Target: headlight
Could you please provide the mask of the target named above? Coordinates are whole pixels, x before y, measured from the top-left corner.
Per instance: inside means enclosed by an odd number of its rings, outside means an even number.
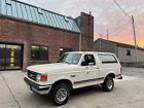
[[[36,78],[37,81],[40,81],[41,79],[41,75],[37,75]]]
[[[37,75],[37,81],[43,81],[43,82],[48,80],[48,76],[45,74],[41,75]]]

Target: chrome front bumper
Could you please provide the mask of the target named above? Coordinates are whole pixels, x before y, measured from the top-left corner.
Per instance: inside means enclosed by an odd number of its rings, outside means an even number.
[[[30,88],[30,90],[31,90],[35,93],[42,95],[47,95],[50,91],[52,86],[50,85],[40,85],[34,82],[30,79],[28,77],[24,77],[24,80],[26,83]]]

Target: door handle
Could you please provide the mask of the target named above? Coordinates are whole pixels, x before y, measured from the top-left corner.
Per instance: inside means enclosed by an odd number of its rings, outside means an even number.
[[[69,77],[73,77],[72,78],[76,77],[76,75],[72,75]]]

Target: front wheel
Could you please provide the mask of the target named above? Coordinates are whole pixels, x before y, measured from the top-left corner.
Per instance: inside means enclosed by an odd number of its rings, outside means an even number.
[[[114,81],[112,77],[106,77],[104,83],[102,85],[103,90],[106,91],[112,91],[114,87]]]
[[[67,84],[61,83],[57,85],[54,85],[56,86],[52,89],[51,96],[52,101],[55,105],[59,106],[64,104],[67,103],[68,100],[70,95],[70,88]]]

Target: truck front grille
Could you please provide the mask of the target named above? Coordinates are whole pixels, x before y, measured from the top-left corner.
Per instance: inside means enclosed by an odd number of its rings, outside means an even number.
[[[28,70],[27,75],[29,78],[34,80],[34,81],[38,80],[36,78],[38,74],[38,73]]]

